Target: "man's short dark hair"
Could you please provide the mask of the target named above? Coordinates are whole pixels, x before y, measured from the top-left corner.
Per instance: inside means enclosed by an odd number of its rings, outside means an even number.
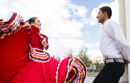
[[[105,12],[106,11],[109,19],[110,19],[112,15],[112,11],[110,7],[106,6],[104,6],[99,9],[103,12]]]

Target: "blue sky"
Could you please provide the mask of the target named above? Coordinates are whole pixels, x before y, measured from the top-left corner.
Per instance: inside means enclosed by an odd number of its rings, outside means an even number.
[[[40,19],[43,26],[42,27],[41,33],[42,33],[48,36],[49,40],[49,47],[50,47],[48,51],[52,57],[53,55],[58,56],[62,58],[67,57],[65,56],[71,52],[75,56],[79,55],[78,54],[80,49],[84,46],[88,48],[88,50],[87,52],[90,58],[94,58],[96,56],[101,56],[101,53],[99,49],[100,29],[101,25],[97,23],[96,16],[98,12],[99,7],[105,5],[111,6],[114,11],[114,14],[112,18],[113,20],[118,21],[118,17],[116,17],[118,12],[117,11],[117,2],[114,0],[10,0],[0,0],[0,5],[1,11],[14,11],[21,15],[25,20],[29,19],[31,17],[37,17]]]
[[[114,1],[115,0],[71,0],[72,3],[78,5],[85,6],[88,10],[88,14],[87,12],[86,17],[89,17],[90,16],[93,9],[93,8],[97,7],[102,3],[110,3]],[[90,26],[86,24],[86,25],[83,29],[82,31],[84,32],[84,37],[83,38],[85,41],[93,43],[98,42],[96,40],[100,41],[99,40],[99,32],[98,31],[100,26],[99,25],[91,26]],[[88,33],[87,39],[85,33],[87,31],[89,31],[89,35]]]
[[[86,23],[82,30],[83,34],[83,35],[82,39],[86,42],[94,44],[95,43],[99,42],[100,38],[100,34],[99,30],[100,26],[99,24],[93,25],[95,26],[90,26],[87,24]],[[93,9],[94,8],[98,7],[101,3],[110,3],[115,1],[113,0],[71,0],[72,3],[78,5],[85,6],[88,10],[87,15],[86,13],[86,17],[90,17],[91,13]],[[97,47],[93,48],[87,48],[91,50],[95,49],[99,50],[99,48]],[[86,32],[88,32],[87,36],[86,33]]]
[[[100,39],[100,28],[101,28],[100,24],[96,24],[93,26],[88,25],[90,24],[84,24],[86,25],[82,28],[83,36],[81,38],[82,40],[88,43],[92,44],[99,43]],[[84,6],[86,7],[88,11],[87,12],[86,17],[88,17],[89,18],[94,8],[100,7],[98,6],[103,3],[106,4],[108,4],[113,2],[116,0],[71,0],[72,3],[77,5]],[[95,50],[96,50],[100,51],[99,46],[90,46],[92,47],[88,47],[88,51]],[[87,35],[86,33],[87,31]]]
[[[93,9],[94,8],[99,6],[99,4],[104,3],[109,3],[115,1],[113,0],[71,0],[72,3],[75,4],[84,6],[89,9],[90,13]]]

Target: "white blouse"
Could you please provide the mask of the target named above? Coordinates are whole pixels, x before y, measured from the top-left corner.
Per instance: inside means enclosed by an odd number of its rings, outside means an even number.
[[[104,24],[103,25],[101,33],[100,46],[101,51],[104,57],[104,59],[109,58],[122,58],[122,54],[123,56],[126,60],[130,60],[130,46],[127,42],[125,38],[121,27],[116,23],[110,20],[106,20]]]

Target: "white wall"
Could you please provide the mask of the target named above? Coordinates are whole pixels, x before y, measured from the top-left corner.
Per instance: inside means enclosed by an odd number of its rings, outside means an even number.
[[[126,36],[129,43],[130,41],[130,0],[125,0],[125,4],[126,16]],[[128,64],[128,80],[130,83],[130,64]]]
[[[118,7],[119,5],[119,22],[122,27],[127,40],[128,40],[129,43],[130,41],[130,0],[118,0],[119,4]],[[122,78],[121,77],[121,81],[126,82],[130,82],[130,65],[129,63],[127,67],[126,65],[126,69],[124,74]]]

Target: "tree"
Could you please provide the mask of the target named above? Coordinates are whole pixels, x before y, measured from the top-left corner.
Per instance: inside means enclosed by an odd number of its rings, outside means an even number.
[[[71,53],[67,55],[69,56],[67,57],[73,57],[72,53]]]
[[[97,60],[94,64],[96,66],[96,70],[99,71],[101,71],[102,67],[103,69],[104,64],[103,63],[99,63]]]
[[[87,66],[85,67],[89,67],[92,63],[92,61],[88,58],[86,52],[87,50],[84,46],[80,51],[78,56],[82,62]]]
[[[55,54],[53,54],[53,57],[58,60],[60,61],[60,57],[59,56],[55,56]]]
[[[103,69],[104,63],[100,63],[99,67],[99,71],[101,71]]]
[[[67,57],[73,57],[72,50],[71,48],[70,50],[67,54]]]

